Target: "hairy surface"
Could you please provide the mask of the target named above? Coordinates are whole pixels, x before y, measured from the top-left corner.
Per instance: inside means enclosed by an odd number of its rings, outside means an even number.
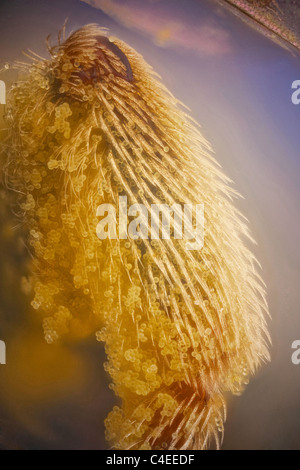
[[[218,447],[222,438],[225,407],[224,392],[240,393],[261,362],[268,359],[265,291],[257,269],[257,262],[245,243],[249,235],[246,221],[231,203],[235,192],[213,157],[210,147],[194,123],[139,54],[120,40],[107,37],[106,31],[95,25],[87,25],[53,48],[49,46],[50,60],[31,54],[31,64],[18,63],[23,75],[10,91],[7,118],[9,125],[7,176],[9,186],[15,191],[16,204],[28,232],[28,241],[32,254],[32,277],[27,286],[33,290],[32,306],[42,315],[46,340],[50,343],[64,337],[75,339],[97,331],[97,339],[104,342],[108,358],[105,368],[112,378],[111,387],[122,400],[122,406],[114,408],[106,419],[107,439],[117,449],[206,449],[213,437]],[[142,203],[150,210],[152,204],[205,204],[205,245],[201,251],[186,251],[186,240],[117,239],[100,241],[96,235],[96,208],[103,203],[117,204],[118,196],[127,196],[129,204]]]

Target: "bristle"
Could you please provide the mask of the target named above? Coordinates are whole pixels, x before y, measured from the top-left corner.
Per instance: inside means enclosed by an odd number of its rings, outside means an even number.
[[[108,360],[104,367],[113,379],[111,387],[122,400],[122,408],[115,407],[106,420],[107,438],[115,448],[130,449],[164,448],[175,449],[205,449],[213,439],[219,448],[222,440],[225,402],[222,395],[226,390],[239,394],[261,362],[268,359],[265,289],[261,281],[254,256],[247,246],[250,237],[246,221],[231,202],[235,192],[212,155],[210,146],[194,123],[140,55],[120,40],[109,40],[106,31],[94,25],[89,25],[72,34],[64,43],[50,49],[52,55],[48,61],[34,57],[31,67],[11,91],[9,97],[10,132],[7,171],[11,187],[15,190],[18,207],[28,231],[28,242],[33,253],[34,297],[31,305],[42,314],[46,340],[50,343],[66,335],[75,339],[98,331],[97,340],[104,341]],[[128,204],[141,203],[150,211],[152,204],[205,204],[205,241],[203,250],[187,251],[184,239],[162,240],[133,239],[99,240],[96,234],[98,206],[105,203],[116,205],[120,196],[127,196]]]

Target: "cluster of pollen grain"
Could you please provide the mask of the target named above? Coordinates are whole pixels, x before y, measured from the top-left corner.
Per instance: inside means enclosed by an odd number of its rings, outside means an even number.
[[[77,32],[52,52],[51,60],[36,60],[10,92],[8,116],[11,127],[9,148],[11,153],[7,168],[10,184],[15,191],[19,209],[28,230],[33,257],[33,308],[42,313],[46,339],[50,343],[67,334],[75,338],[98,330],[97,339],[104,342],[108,360],[104,367],[112,379],[111,388],[122,400],[122,408],[115,407],[106,420],[107,438],[117,448],[127,449],[168,448],[207,448],[211,436],[219,443],[219,433],[223,433],[224,409],[223,391],[239,393],[262,360],[267,358],[264,292],[255,268],[255,259],[243,243],[242,236],[248,234],[242,218],[229,200],[234,193],[211,156],[209,146],[176,101],[156,78],[150,68],[137,53],[120,41],[110,42],[96,26],[88,26]],[[188,203],[204,203],[206,212],[205,247],[200,251],[185,251],[185,240],[108,239],[100,241],[96,235],[96,208],[103,203],[116,204],[119,195],[127,195],[128,204],[143,203],[150,211],[151,203],[179,204]]]

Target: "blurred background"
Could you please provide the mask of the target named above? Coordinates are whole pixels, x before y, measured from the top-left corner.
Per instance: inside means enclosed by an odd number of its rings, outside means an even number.
[[[45,39],[50,33],[55,44],[58,31],[68,17],[67,33],[93,21],[108,28],[113,36],[117,36],[139,51],[161,76],[165,85],[191,109],[191,114],[201,125],[203,134],[211,143],[226,174],[233,179],[235,188],[246,198],[238,201],[238,206],[249,220],[252,233],[258,244],[254,250],[263,267],[263,276],[268,288],[268,297],[272,319],[269,323],[273,343],[271,363],[263,367],[251,381],[242,397],[229,398],[229,410],[223,449],[300,449],[300,367],[291,364],[292,342],[300,337],[300,252],[298,246],[300,235],[299,212],[300,180],[300,106],[292,105],[292,82],[300,79],[300,53],[259,25],[246,21],[240,11],[227,6],[238,2],[207,0],[121,0],[0,0],[0,77],[8,86],[15,78],[15,72],[4,65],[23,59],[22,50],[30,49],[47,57]],[[40,318],[28,308],[30,301],[21,291],[21,280],[27,271],[28,252],[22,241],[21,226],[10,211],[7,193],[0,187],[0,338],[7,344],[7,366],[0,366],[0,449],[106,449],[103,420],[117,401],[108,387],[109,379],[102,368],[105,358],[103,346],[92,337],[79,343],[49,345],[44,341]],[[1,119],[5,108],[0,104]]]

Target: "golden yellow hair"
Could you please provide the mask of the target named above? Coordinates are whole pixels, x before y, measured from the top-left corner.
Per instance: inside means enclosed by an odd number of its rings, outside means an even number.
[[[120,40],[108,37],[107,32],[95,25],[87,25],[50,50],[50,60],[33,55],[31,64],[18,64],[24,74],[10,91],[7,117],[10,127],[7,170],[10,186],[15,192],[17,205],[28,232],[28,242],[32,252],[33,298],[32,305],[42,316],[46,340],[50,343],[64,336],[75,339],[97,331],[97,339],[104,342],[108,359],[105,368],[112,378],[111,387],[122,400],[122,406],[114,408],[106,420],[107,438],[116,449],[206,449],[212,436],[219,447],[225,416],[224,392],[240,393],[261,362],[268,359],[265,291],[258,272],[256,259],[246,245],[249,236],[247,223],[231,202],[236,194],[212,155],[211,148],[194,123],[139,54]],[[201,251],[186,251],[184,240],[98,240],[96,233],[97,222],[96,209],[102,203],[117,204],[118,196],[126,195],[130,204],[141,202],[150,210],[152,204],[205,204],[205,245]]]

